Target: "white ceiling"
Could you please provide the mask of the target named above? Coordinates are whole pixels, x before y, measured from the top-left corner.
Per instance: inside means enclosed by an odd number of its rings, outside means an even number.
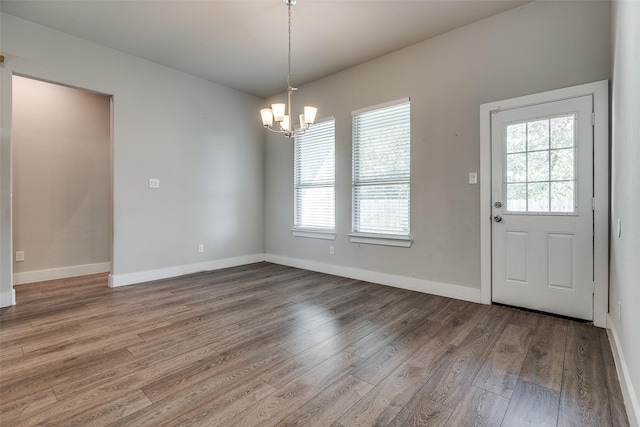
[[[0,7],[3,12],[31,21],[261,97],[268,97],[286,89],[287,54],[287,9],[282,0],[71,0],[1,0]],[[301,85],[484,18],[524,4],[531,0],[299,0],[292,10],[292,84]]]

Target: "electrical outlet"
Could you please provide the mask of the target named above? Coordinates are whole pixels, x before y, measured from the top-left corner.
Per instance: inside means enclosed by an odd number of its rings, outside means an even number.
[[[335,249],[333,245],[330,245],[329,248],[329,254],[334,255],[335,251]]]
[[[15,256],[15,261],[18,262],[23,262],[25,259],[25,255],[24,251],[16,251]]]
[[[199,253],[203,253],[204,251],[204,244],[199,244],[198,247],[198,251]]]

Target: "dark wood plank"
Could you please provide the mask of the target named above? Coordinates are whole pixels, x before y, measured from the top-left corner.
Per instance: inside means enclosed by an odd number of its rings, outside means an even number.
[[[416,394],[404,407],[396,417],[391,421],[390,425],[398,427],[413,426],[433,426],[431,427],[445,426],[453,411],[452,409],[423,396]],[[457,426],[462,424],[453,424]]]
[[[46,408],[56,404],[57,400],[55,394],[51,388],[45,388],[41,390],[34,390],[27,396],[22,399],[13,399],[12,403],[3,402],[0,412],[0,420],[1,424],[12,425],[16,425],[22,420],[32,419],[34,415]]]
[[[476,328],[469,334],[461,344],[436,371],[426,384],[419,390],[421,394],[437,402],[453,407],[460,403],[471,385],[478,371],[483,364],[498,338],[498,333]]]
[[[569,321],[549,316],[545,316],[540,319],[526,358],[521,371],[520,378],[524,381],[540,385],[555,391],[560,392],[561,389],[563,366],[564,368],[566,336]]]
[[[426,313],[419,309],[414,308],[399,316],[382,327],[376,330],[347,348],[347,350],[361,357],[366,358],[370,357],[389,343],[401,337],[427,320]]]
[[[558,427],[597,427],[612,426],[610,416],[609,402],[608,398],[607,391],[604,387],[577,379],[572,375],[566,375],[562,387],[558,421]]]
[[[457,407],[453,415],[449,421],[449,425],[454,426],[468,426],[472,425],[478,427],[485,426],[489,427],[494,426],[500,426],[509,404],[509,399],[476,387],[471,387],[462,401]]]
[[[499,332],[503,331],[507,324],[512,323],[513,316],[519,311],[512,308],[496,305],[492,305],[486,314],[478,324],[477,326],[484,329],[488,329]]]
[[[531,332],[535,332],[540,321],[540,319],[544,317],[544,315],[528,311],[516,309],[512,309],[514,310],[513,315],[509,321],[510,324],[527,328],[531,330]]]
[[[600,337],[597,329],[590,325],[574,322],[569,322],[568,327],[564,363],[564,375],[572,378],[578,381],[602,386],[606,386],[606,381],[604,363],[600,349]]]
[[[283,420],[277,423],[279,427],[300,426],[325,426],[330,425],[336,421],[342,414],[371,390],[374,386],[350,375],[346,375],[325,389]]]
[[[414,329],[407,332],[383,347],[370,357],[351,373],[353,375],[373,385],[377,385],[402,363],[424,345],[425,340],[434,335],[442,328],[442,325],[436,322],[425,320]]]
[[[441,340],[435,338],[429,340],[405,362],[401,365],[368,393],[341,417],[338,421],[343,427],[369,425],[389,425],[411,398],[425,383],[446,358],[450,356],[449,352],[452,348],[449,344]]]
[[[452,345],[460,345],[473,329],[478,327],[482,319],[486,317],[490,310],[489,306],[470,303],[466,302],[461,302],[456,312],[449,316],[447,321],[440,321],[445,326],[441,331],[440,336]]]
[[[510,398],[517,382],[519,375],[530,345],[533,335],[529,329],[513,325],[507,325],[493,349],[474,380],[474,385],[483,389],[505,397]]]
[[[250,407],[231,420],[229,425],[248,426],[261,426],[265,427],[278,425],[281,420],[293,413],[307,402],[327,388],[331,386],[363,360],[351,353],[339,353],[279,389]]]
[[[558,412],[560,393],[542,386],[524,381],[519,380],[514,391],[505,415],[502,425],[507,426],[530,427],[552,427],[557,425]]]
[[[223,382],[212,385],[208,380],[189,388],[181,390],[167,399],[161,400],[116,421],[111,427],[145,426],[178,425],[215,426],[226,422],[235,415],[274,392],[274,388],[258,379],[249,379],[245,381]]]

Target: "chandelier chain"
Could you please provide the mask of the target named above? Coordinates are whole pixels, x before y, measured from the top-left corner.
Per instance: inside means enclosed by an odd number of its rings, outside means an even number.
[[[291,72],[291,14],[291,1],[289,1],[288,4],[288,64],[287,85],[289,89],[291,86],[290,78]]]

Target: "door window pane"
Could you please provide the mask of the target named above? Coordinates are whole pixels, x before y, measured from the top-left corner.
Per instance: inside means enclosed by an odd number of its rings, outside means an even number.
[[[574,212],[575,208],[574,203],[575,198],[574,189],[574,181],[565,181],[563,182],[552,182],[550,190],[551,198],[551,212]]]
[[[527,123],[527,150],[529,151],[544,150],[549,148],[549,120],[540,120]]]
[[[550,120],[551,128],[551,148],[558,148],[573,147],[574,143],[574,118],[572,114],[571,116],[555,118]]]
[[[551,161],[550,165],[551,179],[555,181],[562,180],[574,180],[574,148],[569,149],[551,150]]]
[[[549,151],[545,150],[546,151],[531,152],[527,154],[527,181],[531,182],[548,181],[549,179]]]
[[[522,184],[507,184],[507,210],[513,212],[527,212],[527,183]]]
[[[527,196],[528,201],[527,208],[529,212],[549,212],[549,183],[545,182],[546,183],[528,183]]]
[[[507,153],[518,153],[526,151],[527,133],[526,123],[522,123],[518,124],[512,125],[507,128],[507,144],[506,149]]]
[[[507,183],[518,182],[527,182],[527,153],[520,153],[518,154],[507,154]]]

